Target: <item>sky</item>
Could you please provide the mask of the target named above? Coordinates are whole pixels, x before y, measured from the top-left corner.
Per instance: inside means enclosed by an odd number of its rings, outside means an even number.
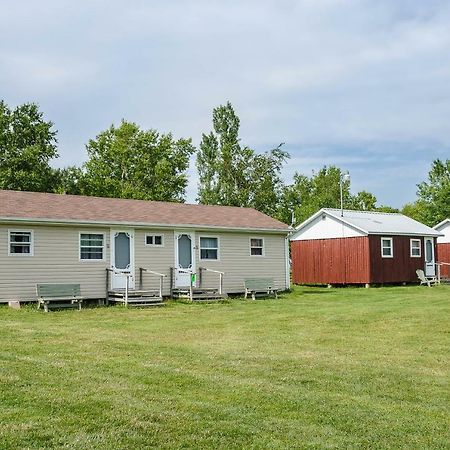
[[[283,142],[291,157],[283,172],[284,181],[289,184],[295,171],[309,175],[324,165],[336,165],[351,173],[351,191],[367,190],[375,194],[380,204],[398,207],[415,199],[416,184],[426,179],[432,160],[450,158],[450,0],[300,0],[256,1],[250,0],[82,1],[48,0],[34,1],[0,0],[0,97],[12,107],[27,102],[36,102],[58,131],[59,153],[55,166],[80,165],[86,158],[85,143],[104,129],[125,119],[162,132],[172,132],[175,137],[191,137],[197,146],[203,133],[211,130],[213,108],[230,100],[240,118],[242,143],[261,153]],[[193,163],[187,193],[188,201],[195,201],[197,181]]]

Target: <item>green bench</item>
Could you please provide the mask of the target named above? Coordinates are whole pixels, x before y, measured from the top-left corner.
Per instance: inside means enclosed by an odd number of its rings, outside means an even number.
[[[45,312],[48,312],[49,308],[64,308],[69,307],[81,309],[82,300],[80,284],[37,284],[36,288],[38,300],[38,310],[42,304]]]
[[[275,286],[274,278],[249,278],[244,280],[245,294],[246,299],[250,293],[254,301],[257,295],[259,296],[274,295],[276,299],[278,290]]]

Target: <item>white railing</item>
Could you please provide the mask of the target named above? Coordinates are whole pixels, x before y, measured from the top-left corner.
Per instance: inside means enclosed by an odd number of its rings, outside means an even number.
[[[225,273],[220,271],[215,270],[203,267],[200,267],[199,270],[201,271],[205,271],[219,274],[219,288],[218,290],[220,295],[224,294],[223,293],[223,280]]]
[[[441,266],[450,266],[450,263],[444,262],[438,262],[436,263],[435,263],[437,270],[437,279],[439,285],[441,282]]]
[[[129,282],[130,278],[132,278],[133,274],[129,271],[117,271],[111,268],[106,268],[107,277],[106,280],[106,300],[108,304],[109,292],[111,289],[112,291],[112,276],[110,281],[109,279],[109,274],[110,272],[115,275],[122,276],[126,277],[125,287],[124,298],[124,302],[127,307],[128,302]]]
[[[163,280],[166,276],[167,275],[145,268],[140,268],[139,270],[140,274],[139,285],[140,290],[144,289],[143,288],[143,273],[145,272],[159,277],[159,297],[162,298],[163,294]]]

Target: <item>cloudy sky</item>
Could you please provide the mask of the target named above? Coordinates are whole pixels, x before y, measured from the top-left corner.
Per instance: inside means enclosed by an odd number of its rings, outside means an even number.
[[[85,142],[113,123],[118,123],[122,118],[181,137],[191,137],[198,144],[202,132],[210,131],[212,108],[230,100],[241,119],[241,140],[260,153],[284,142],[292,158],[283,175],[288,182],[295,171],[308,174],[326,164],[333,164],[350,171],[353,191],[365,189],[375,193],[380,203],[398,206],[415,199],[416,184],[425,179],[432,159],[450,158],[450,0],[359,0],[197,1],[193,0],[139,1],[69,1],[59,0],[19,1],[0,0],[0,97],[11,106],[26,102],[37,102],[58,131],[60,157],[56,165],[80,164],[86,159]],[[193,169],[187,199],[195,200],[196,181]]]

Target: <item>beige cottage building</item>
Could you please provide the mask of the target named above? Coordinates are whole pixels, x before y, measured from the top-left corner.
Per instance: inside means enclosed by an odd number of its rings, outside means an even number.
[[[289,275],[288,226],[262,213],[250,208],[200,205],[12,191],[0,191],[0,303],[13,300],[31,301],[36,299],[36,283],[79,283],[84,297],[90,299],[104,299],[108,289],[122,289],[127,281],[129,289],[155,289],[159,282],[158,277],[151,276],[153,272],[164,274],[163,295],[170,295],[173,289],[180,289],[192,283],[196,286],[215,286],[218,282],[218,272],[223,272],[223,293],[240,293],[244,291],[244,279],[251,277],[272,277],[279,290],[289,289]]]

